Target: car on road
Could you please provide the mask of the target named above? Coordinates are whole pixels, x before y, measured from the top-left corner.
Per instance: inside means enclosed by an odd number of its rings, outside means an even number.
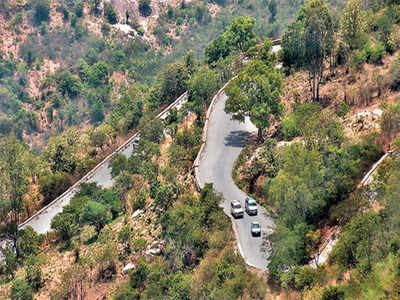
[[[251,232],[252,236],[261,236],[261,227],[259,222],[251,222]]]
[[[258,213],[258,209],[256,201],[252,198],[250,197],[246,197],[245,202],[245,211],[246,211],[248,215],[257,215]]]
[[[242,217],[244,216],[244,212],[241,205],[239,201],[235,200],[234,200],[232,201],[231,202],[231,213],[233,217],[237,218]]]

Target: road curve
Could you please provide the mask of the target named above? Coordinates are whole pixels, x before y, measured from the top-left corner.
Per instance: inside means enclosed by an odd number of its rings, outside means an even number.
[[[87,182],[95,182],[99,185],[105,188],[111,187],[114,181],[111,176],[111,169],[109,168],[109,164],[113,156],[118,153],[121,153],[128,157],[132,154],[133,148],[133,140],[140,135],[137,133],[132,136],[123,144],[84,176],[77,182],[61,195],[54,200],[35,214],[19,225],[20,230],[30,225],[38,234],[43,234],[51,230],[51,221],[58,213],[62,212],[64,205],[65,207],[69,203],[71,199],[79,189],[80,184]],[[175,108],[179,109],[187,100],[187,92],[182,95],[156,116],[156,118],[163,120],[167,117],[171,108]],[[5,241],[0,241],[0,246],[4,246]]]
[[[227,97],[223,91],[217,94],[213,107],[209,116],[207,128],[207,138],[205,146],[198,163],[199,178],[201,183],[213,183],[214,189],[218,192],[222,193],[224,199],[222,205],[226,214],[230,215],[230,200],[239,200],[243,207],[246,194],[237,187],[233,181],[232,176],[232,171],[234,163],[236,159],[245,145],[246,140],[252,133],[256,131],[256,127],[247,119],[244,123],[232,120],[230,115],[226,114],[224,110],[225,104]],[[244,218],[233,220],[233,225],[237,236],[239,249],[243,257],[248,265],[258,268],[263,269],[267,268],[267,254],[261,250],[263,237],[252,237],[250,233],[250,222],[255,221],[260,222],[263,233],[270,233],[274,227],[274,223],[272,219],[265,209],[259,206],[259,214],[256,216],[250,216],[245,213]]]

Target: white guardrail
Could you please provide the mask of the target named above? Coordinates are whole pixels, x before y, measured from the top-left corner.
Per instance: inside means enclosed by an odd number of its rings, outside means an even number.
[[[111,160],[116,154],[121,152],[126,149],[132,144],[134,139],[140,135],[140,130],[134,134],[113,152],[105,158],[91,170],[87,173],[80,179],[76,182],[68,189],[50,203],[42,208],[37,212],[33,215],[20,224],[17,228],[22,229],[29,224],[30,221],[36,218],[39,218],[41,214],[47,211],[51,207],[56,204],[62,199],[69,194],[76,192],[80,184],[86,182],[93,176],[96,171]],[[165,119],[170,109],[174,108],[181,105],[187,101],[187,91],[177,99],[155,117],[157,119]]]

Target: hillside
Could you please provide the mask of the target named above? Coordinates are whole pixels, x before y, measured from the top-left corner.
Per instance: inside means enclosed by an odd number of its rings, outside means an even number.
[[[1,58],[0,63],[0,234],[2,245],[0,268],[0,297],[17,299],[398,299],[400,282],[399,172],[400,130],[400,6],[396,3],[380,3],[351,0],[346,3],[311,0],[307,2],[281,1],[206,2],[202,1],[134,1],[8,0],[0,3]],[[217,192],[217,179],[196,190],[193,163],[210,136],[218,138],[228,150],[209,162],[217,177],[229,168],[223,154],[231,158],[244,147],[225,183],[240,187],[238,199],[243,205],[248,194],[264,207],[256,218],[270,217],[271,228],[262,228],[257,250],[249,228],[238,229],[237,222],[221,208],[233,199]],[[89,181],[79,186],[51,222],[51,231],[38,235],[30,226],[18,231],[18,224],[52,201],[138,130],[141,136],[132,146],[130,155],[115,154],[106,171],[113,179],[111,188]],[[268,258],[268,267],[250,267],[240,244],[244,231],[249,252]],[[155,119],[156,114],[186,91],[187,100],[164,119]],[[360,180],[389,149],[390,153],[365,186]],[[224,84],[224,106],[210,107],[215,95]],[[208,109],[217,109],[224,121],[205,128],[212,121]],[[273,54],[270,37],[282,36],[281,51]],[[250,123],[257,129],[253,136],[236,122],[227,119]],[[321,263],[315,263],[329,242],[332,246]],[[245,222],[254,221],[246,211]]]

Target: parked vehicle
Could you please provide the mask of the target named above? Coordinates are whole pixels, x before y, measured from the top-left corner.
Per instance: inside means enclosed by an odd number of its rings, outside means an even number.
[[[256,201],[252,198],[251,197],[247,197],[245,200],[245,211],[250,215],[257,215],[258,213],[258,209]]]
[[[252,236],[261,236],[261,227],[259,222],[251,222],[251,232]]]
[[[231,201],[231,213],[233,217],[237,218],[242,217],[244,216],[244,212],[239,201],[235,200]]]

